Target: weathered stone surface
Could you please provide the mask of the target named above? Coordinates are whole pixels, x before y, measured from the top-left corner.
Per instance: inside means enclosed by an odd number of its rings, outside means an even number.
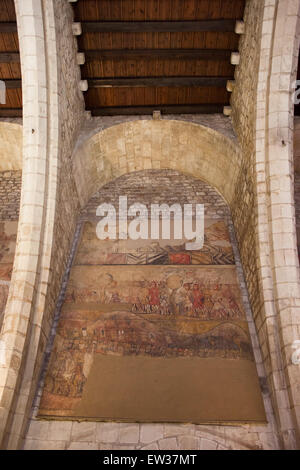
[[[24,448],[24,450],[65,450],[65,445],[66,445],[65,441],[57,441],[43,440],[31,439],[27,439]]]
[[[148,443],[153,442],[164,437],[164,432],[163,425],[159,424],[144,424],[140,426],[140,442],[143,443]]]
[[[120,425],[117,423],[97,423],[96,432],[97,440],[98,442],[109,443],[113,443],[119,440],[119,433]]]
[[[82,442],[80,441],[92,442],[96,440],[96,423],[90,422],[74,422],[72,427],[71,436],[71,440]]]
[[[49,422],[48,435],[48,439],[54,441],[69,441],[71,437],[72,422],[68,421],[51,421]]]
[[[196,438],[198,437],[191,436],[185,435],[187,436],[179,436],[177,439],[178,443],[178,447],[182,450],[199,450],[200,443],[200,439]]]
[[[158,441],[158,445],[160,450],[177,450],[178,448],[178,444],[176,438],[165,438]]]
[[[137,444],[139,441],[139,425],[137,424],[127,424],[129,425],[124,425],[120,427],[120,432],[119,437],[120,443],[127,444]]]
[[[77,441],[72,441],[71,443],[66,445],[66,450],[98,450],[98,445],[97,443],[89,442],[84,442],[80,441],[76,442]]]
[[[210,440],[202,438],[200,444],[200,450],[216,450],[217,448],[217,442]]]

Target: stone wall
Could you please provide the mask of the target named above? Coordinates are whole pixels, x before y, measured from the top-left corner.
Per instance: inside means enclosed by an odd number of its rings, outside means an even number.
[[[235,193],[235,186],[240,167],[240,151],[235,142],[224,135],[208,127],[193,123],[179,120],[148,120],[129,121],[109,127],[87,139],[77,148],[73,158],[73,170],[81,206],[85,205],[94,192],[102,185],[124,174],[145,169],[174,169],[190,175],[196,176],[213,185],[222,193],[228,203],[230,203]]]
[[[25,442],[24,449],[82,449],[99,450],[154,449],[173,450],[198,449],[202,450],[225,449],[275,449],[279,446],[274,425],[274,418],[261,360],[260,352],[242,269],[238,252],[229,208],[220,194],[208,184],[195,178],[184,175],[174,170],[145,170],[125,175],[100,188],[83,209],[79,218],[79,227],[74,241],[72,253],[62,288],[51,336],[44,365],[44,372],[39,385]],[[267,416],[268,424],[254,425],[221,426],[169,424],[139,424],[56,421],[36,420],[40,398],[43,388],[43,381],[54,337],[73,256],[75,252],[81,225],[85,220],[95,217],[96,207],[101,203],[106,202],[118,205],[119,195],[128,195],[128,204],[139,202],[148,205],[154,203],[204,203],[206,215],[210,218],[224,218],[229,226],[243,299],[250,331]]]
[[[113,204],[116,209],[118,208],[120,195],[126,195],[128,200],[128,206],[137,203],[145,204],[150,212],[150,204],[196,204],[201,202],[205,207],[205,215],[210,218],[222,218],[229,222],[230,218],[230,212],[228,207],[222,197],[216,190],[206,183],[190,176],[184,175],[174,170],[149,170],[139,171],[128,174],[116,179],[100,188],[90,199],[87,205],[81,210],[80,221],[88,220],[95,217],[97,208],[99,204],[106,203]]]
[[[7,170],[11,170],[14,171],[22,169],[22,122],[18,119],[3,119],[3,117],[0,121],[0,172]]]
[[[246,279],[253,312],[255,317],[260,310],[262,299],[258,294],[259,290],[256,260],[257,260],[257,246],[255,232],[256,220],[255,207],[256,203],[255,196],[255,190],[256,184],[254,171],[255,151],[256,96],[260,55],[260,44],[264,5],[261,0],[247,0],[244,17],[246,27],[245,34],[240,37],[239,49],[241,60],[235,71],[235,78],[236,84],[231,98],[233,124],[241,150],[241,167],[238,177],[237,190],[232,206],[232,214]]]
[[[110,127],[127,122],[145,120],[151,121],[154,118],[150,115],[125,116],[112,116],[92,117],[87,111],[86,118],[82,127],[79,138],[76,145],[76,149],[85,143],[84,142],[96,134]],[[195,114],[186,114],[182,115],[162,115],[161,120],[170,120],[183,121],[198,124],[207,127],[220,133],[232,140],[236,139],[235,133],[230,119],[220,114],[209,114],[207,115],[203,114],[199,115]]]
[[[299,44],[299,1],[284,0],[260,2],[248,0],[245,13],[246,30],[240,44],[241,61],[236,71],[236,85],[232,98],[233,122],[242,151],[243,159],[239,185],[238,200],[232,211],[258,334],[283,444],[287,448],[297,448],[297,435],[299,428],[299,395],[296,385],[298,372],[291,362],[292,344],[299,336],[299,264],[297,254],[294,218],[294,203],[292,183],[292,146],[293,108],[291,99],[292,83],[295,77]]]
[[[164,424],[134,424],[79,422],[46,421],[32,421],[27,435],[24,450],[134,450],[255,450],[273,450],[278,449],[278,445],[272,433],[264,426],[246,425],[242,427],[234,426],[207,426]]]
[[[76,61],[77,40],[72,34],[73,9],[63,0],[55,0],[53,8],[55,16],[56,41],[56,49],[61,52],[58,57],[59,89],[60,97],[58,111],[59,126],[58,141],[58,151],[59,171],[57,175],[57,186],[55,216],[53,235],[51,265],[45,315],[44,319],[47,323],[46,331],[50,330],[52,323],[54,309],[75,231],[76,219],[80,208],[79,201],[72,171],[72,153],[80,131],[84,113],[84,103],[82,93],[79,89],[80,69]]]
[[[19,216],[19,212],[21,191],[21,182],[22,174],[20,170],[18,171],[8,171],[0,172],[0,220],[18,220]]]
[[[22,175],[20,170],[18,171],[4,171],[0,172],[0,251],[0,330],[2,325],[6,305],[8,294],[13,264],[15,250],[20,203],[21,189],[21,181]]]

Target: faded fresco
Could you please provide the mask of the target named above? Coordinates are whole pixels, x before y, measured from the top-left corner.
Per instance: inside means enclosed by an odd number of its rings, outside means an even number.
[[[180,264],[187,265],[191,264],[200,265],[230,265],[234,264],[234,258],[232,248],[226,223],[222,220],[214,219],[205,219],[205,236],[203,249],[199,251],[186,251],[185,246],[186,240],[174,240],[171,235],[170,240],[152,240],[149,236],[149,240],[112,240],[108,239],[104,240],[100,243],[96,235],[96,223],[89,222],[85,223],[83,230],[82,239],[76,257],[75,264],[84,265],[97,265],[101,264],[110,265],[121,265],[125,264],[140,265],[175,265]]]
[[[95,233],[96,227],[94,222],[85,223],[69,280],[45,382],[40,408],[40,416],[58,416],[100,419],[167,420],[183,421],[192,419],[189,414],[175,414],[167,403],[164,411],[155,413],[144,411],[153,407],[154,394],[145,391],[145,404],[128,412],[118,408],[123,394],[141,393],[133,389],[138,382],[152,383],[159,382],[162,388],[167,387],[165,369],[165,362],[156,361],[157,367],[152,370],[152,360],[169,360],[168,365],[180,369],[182,362],[172,363],[176,358],[189,360],[188,367],[200,374],[190,395],[205,392],[205,384],[199,380],[201,370],[207,381],[216,380],[211,378],[210,364],[217,368],[224,360],[229,367],[223,385],[239,374],[243,364],[249,364],[251,369],[247,378],[254,376],[255,401],[259,393],[250,338],[239,287],[231,244],[226,223],[216,219],[206,221],[205,241],[203,249],[197,252],[185,251],[185,240],[157,241],[98,240]],[[136,358],[145,358],[143,363],[145,378],[138,378],[141,368],[134,372],[134,363],[125,362],[124,368],[130,370],[121,384],[113,382],[118,375],[110,373],[121,364],[113,362],[117,356],[132,361]],[[114,392],[109,397],[101,398],[102,389],[109,381],[112,376]],[[247,419],[247,411],[229,414],[224,413],[224,420]],[[213,407],[207,416],[194,414],[194,419],[199,422],[203,419],[213,421],[216,413]],[[217,388],[218,400],[222,401],[225,395]],[[107,370],[101,361],[110,357]],[[258,416],[264,416],[260,402]],[[183,399],[176,394],[174,404]],[[94,403],[95,389],[99,396]],[[125,393],[127,380],[130,391]],[[237,388],[237,396],[244,394]],[[186,378],[188,391],[190,378]],[[243,389],[251,389],[247,383]],[[158,392],[157,400],[161,402]],[[160,409],[157,403],[154,408]]]
[[[0,326],[1,326],[7,299],[12,271],[13,267],[13,263],[15,251],[16,243],[17,230],[18,222],[12,221],[1,221],[0,224]]]

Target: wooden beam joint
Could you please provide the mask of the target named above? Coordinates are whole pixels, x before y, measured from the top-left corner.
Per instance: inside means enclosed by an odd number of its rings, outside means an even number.
[[[127,115],[153,115],[153,111],[160,111],[163,115],[182,114],[220,114],[223,112],[224,104],[199,104],[197,105],[194,104],[190,105],[164,105],[142,106],[113,107],[103,107],[99,108],[95,107],[93,108],[89,108],[93,116],[104,116]]]
[[[126,78],[122,77],[108,78],[94,78],[88,79],[88,84],[89,88],[98,88],[121,87],[220,87],[225,88],[231,77],[220,77],[198,76],[185,76],[167,77],[163,77],[142,77]]]
[[[210,20],[188,21],[103,21],[90,22],[86,21],[81,23],[83,33],[105,32],[128,32],[132,33],[137,32],[234,32],[235,30],[236,21],[229,19],[222,19],[220,20]]]
[[[15,22],[0,22],[0,33],[13,33],[17,32],[17,23]]]
[[[102,50],[85,50],[85,54],[86,60],[92,61],[95,60],[108,60],[117,59],[121,60],[128,59],[155,59],[159,58],[163,59],[190,60],[220,60],[227,61],[231,59],[232,50],[224,49],[118,49]]]

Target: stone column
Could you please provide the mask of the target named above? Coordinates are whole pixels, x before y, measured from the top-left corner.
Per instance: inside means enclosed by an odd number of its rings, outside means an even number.
[[[22,71],[23,102],[23,180],[17,246],[10,292],[0,338],[1,362],[0,367],[0,440],[2,447],[10,449],[19,448],[24,437],[54,312],[55,305],[74,229],[79,204],[72,173],[72,151],[80,128],[84,110],[84,99],[79,89],[80,73],[76,58],[77,50],[76,41],[72,33],[73,15],[71,5],[64,0],[15,0],[16,7]]]
[[[9,296],[0,337],[1,356],[0,373],[0,441],[7,439],[7,430],[13,414],[15,403],[15,394],[23,371],[31,321],[33,313],[33,301],[36,295],[36,282],[40,267],[40,251],[45,215],[48,132],[47,107],[47,77],[42,4],[41,0],[16,0],[16,5],[22,70],[23,90],[23,112],[24,116],[23,133],[23,170],[21,203],[16,252]]]
[[[262,316],[267,337],[264,343],[264,355],[268,357],[271,368],[270,378],[272,383],[273,395],[283,441],[286,448],[297,448],[299,443],[300,419],[300,393],[299,389],[300,375],[299,366],[292,364],[293,345],[294,341],[300,339],[300,290],[299,267],[296,236],[293,177],[293,122],[292,83],[296,77],[297,60],[299,47],[299,18],[300,4],[299,0],[270,0],[265,2],[257,99],[256,136],[257,218],[258,254],[258,264],[263,297]]]

